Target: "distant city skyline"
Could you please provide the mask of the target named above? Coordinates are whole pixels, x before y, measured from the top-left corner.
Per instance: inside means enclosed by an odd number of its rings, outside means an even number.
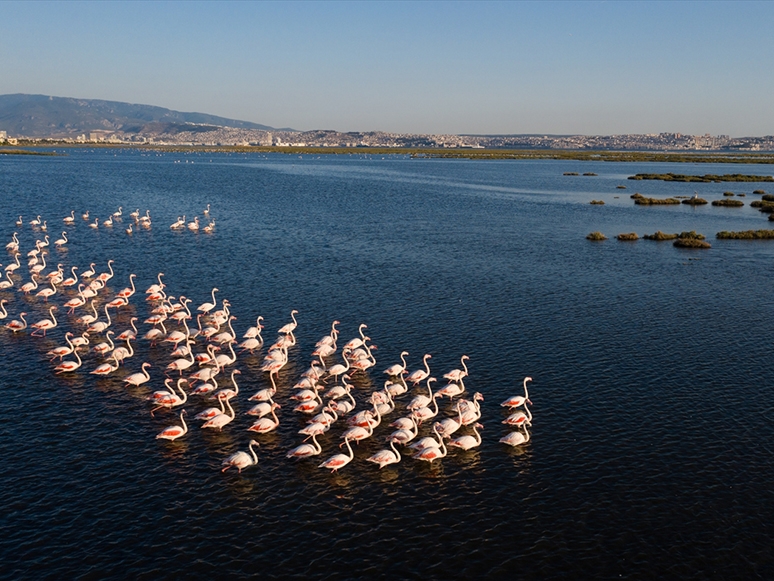
[[[0,12],[0,93],[31,93],[147,104],[302,130],[371,131],[420,134],[497,134],[596,135],[674,133],[701,135],[757,136],[774,134],[774,112],[770,95],[774,86],[767,63],[774,62],[774,42],[768,29],[774,20],[774,4],[767,2],[303,2],[219,3],[115,2],[2,2]]]

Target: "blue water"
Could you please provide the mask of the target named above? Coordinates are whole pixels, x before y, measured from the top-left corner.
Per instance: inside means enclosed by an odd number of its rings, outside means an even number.
[[[11,579],[232,577],[427,578],[773,578],[774,482],[770,317],[774,241],[715,241],[716,231],[769,228],[766,216],[751,208],[634,207],[629,194],[719,197],[726,190],[750,194],[763,184],[691,184],[626,181],[635,172],[772,174],[769,166],[596,163],[592,162],[419,160],[400,156],[305,156],[69,150],[57,158],[0,157],[0,241],[19,231],[23,259],[43,234],[26,223],[40,213],[54,241],[65,228],[72,239],[65,252],[49,248],[48,263],[105,271],[113,258],[116,274],[100,297],[110,300],[135,272],[139,291],[111,328],[121,332],[131,316],[148,317],[143,291],[163,271],[169,293],[203,303],[215,285],[232,304],[239,336],[262,314],[269,341],[298,309],[298,342],[280,376],[280,428],[258,438],[259,464],[240,473],[220,473],[221,461],[251,439],[248,396],[268,384],[259,355],[240,355],[236,367],[242,371],[236,419],[220,433],[200,429],[191,416],[212,403],[191,397],[186,405],[191,431],[175,443],[155,439],[155,433],[178,421],[177,412],[161,411],[151,418],[146,395],[162,386],[170,349],[138,341],[135,357],[109,379],[88,374],[102,360],[90,353],[78,373],[56,377],[44,354],[79,327],[61,306],[73,292],[54,295],[60,325],[43,339],[0,329],[2,407],[0,411],[0,576]],[[469,354],[468,394],[484,394],[482,447],[426,465],[409,457],[380,471],[364,458],[384,446],[387,421],[355,449],[355,460],[335,475],[316,466],[338,450],[340,423],[321,439],[322,456],[297,462],[285,458],[305,420],[292,411],[291,388],[311,361],[311,350],[335,318],[341,321],[341,346],[365,323],[377,349],[377,366],[356,382],[359,410],[404,349],[412,371],[429,352],[432,373],[439,378]],[[500,401],[519,392],[525,375],[535,378],[530,388],[534,417],[530,442],[514,450],[497,441],[509,431]],[[685,251],[663,242],[621,243],[612,237],[619,233],[698,230],[713,244],[708,251]],[[47,316],[47,304],[13,289],[1,292],[12,320],[24,309],[32,322]],[[217,226],[213,234],[171,231],[168,226],[180,215],[200,216],[209,202]],[[124,223],[94,231],[79,216],[87,210],[101,221],[122,206]],[[150,209],[153,228],[126,235],[129,211]],[[150,383],[126,389],[121,378],[138,371],[143,360],[152,363]],[[612,238],[600,244],[584,240],[595,229]],[[61,227],[70,210],[77,212],[75,227]],[[563,176],[565,171],[596,172],[597,177]],[[23,262],[15,287],[30,278]],[[444,399],[441,416],[454,415]]]

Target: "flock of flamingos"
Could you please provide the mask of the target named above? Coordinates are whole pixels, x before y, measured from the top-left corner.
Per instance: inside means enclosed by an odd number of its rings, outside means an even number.
[[[382,467],[402,461],[401,449],[410,449],[414,459],[431,463],[445,457],[451,448],[469,450],[481,445],[481,392],[465,400],[468,355],[461,356],[460,367],[442,375],[447,383],[434,391],[439,382],[430,372],[430,354],[423,355],[422,368],[409,372],[405,350],[400,355],[401,361],[386,368],[383,389],[373,390],[359,408],[352,379],[376,366],[375,349],[361,323],[358,336],[340,345],[338,321],[333,321],[329,332],[316,343],[311,364],[294,385],[292,395],[278,393],[277,376],[289,360],[288,351],[296,346],[297,310],[290,313],[291,321],[279,328],[277,340],[264,346],[262,316],[238,340],[228,299],[222,299],[218,309],[217,288],[212,289],[209,300],[192,310],[190,297],[169,295],[161,272],[144,293],[151,314],[143,323],[152,327],[142,334],[131,317],[131,328],[114,331],[111,309],[117,312],[128,306],[136,293],[135,274],[129,274],[129,285],[111,297],[108,282],[114,277],[111,259],[105,272],[96,272],[94,263],[79,274],[75,265],[66,273],[62,264],[47,272],[48,234],[26,253],[31,281],[22,284],[19,240],[16,231],[6,247],[13,261],[4,267],[4,278],[0,283],[0,318],[9,318],[6,306],[13,290],[48,301],[58,297],[78,331],[66,331],[65,344],[47,352],[55,374],[70,374],[84,369],[81,353],[90,353],[100,361],[89,373],[108,377],[134,357],[133,341],[148,341],[154,349],[166,347],[172,350],[165,371],[164,387],[148,395],[151,411],[180,409],[179,422],[164,429],[155,437],[172,441],[186,436],[189,430],[186,405],[198,404],[201,410],[193,416],[204,429],[224,430],[237,416],[232,404],[240,395],[236,349],[254,355],[267,347],[260,371],[267,373],[271,387],[263,388],[246,398],[252,405],[246,414],[255,418],[248,431],[258,435],[275,431],[280,424],[275,399],[294,404],[293,411],[306,417],[308,423],[298,432],[307,439],[287,452],[287,457],[299,459],[323,454],[318,438],[339,424],[344,424],[339,448],[346,447],[347,453],[337,453],[318,465],[334,472],[350,463],[356,455],[350,443],[371,438],[381,423],[398,412],[398,400],[412,398],[401,407],[405,415],[390,422],[391,432],[384,438],[388,446],[365,459]],[[531,416],[526,376],[523,382],[523,395],[514,395],[500,404],[511,413],[501,422],[516,429],[499,440],[514,447],[530,441]],[[31,336],[42,336],[61,325],[56,314],[60,307],[50,303],[48,317],[28,324],[25,311],[3,326],[14,334],[31,330]],[[240,451],[223,460],[223,472],[234,466],[240,471],[258,463],[258,441],[251,439],[247,451]],[[143,362],[138,372],[123,377],[125,385],[148,388],[151,363]],[[150,210],[141,216],[139,209],[129,215],[133,220],[124,231],[151,227]],[[169,227],[174,230],[200,231],[199,219],[186,223],[184,215]],[[108,229],[123,219],[121,208],[101,224]],[[69,242],[65,231],[54,243],[54,249],[63,254]],[[48,224],[38,217],[28,222],[35,232],[45,232]],[[208,205],[203,214],[209,222],[201,230],[212,234],[215,224]],[[91,222],[88,211],[81,216],[94,229],[101,227],[98,218]],[[441,412],[438,400],[449,402],[443,419],[434,422]],[[75,226],[75,211],[62,220],[68,226]],[[417,438],[425,427],[431,426],[432,435]],[[16,222],[18,228],[25,226],[21,216]]]

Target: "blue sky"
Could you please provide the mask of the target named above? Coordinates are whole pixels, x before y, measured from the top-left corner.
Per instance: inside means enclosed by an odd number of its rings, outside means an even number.
[[[197,111],[282,127],[352,131],[376,130],[418,133],[578,133],[591,134],[676,132],[700,134],[774,135],[774,33],[774,2],[609,2],[116,2],[0,2],[0,93],[29,93],[115,100],[157,105],[183,111]]]

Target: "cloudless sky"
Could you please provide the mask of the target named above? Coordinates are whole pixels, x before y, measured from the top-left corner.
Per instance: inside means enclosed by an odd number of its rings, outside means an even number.
[[[484,133],[599,134],[677,132],[693,134],[774,135],[774,2],[129,2],[0,2],[0,94],[27,93],[124,101],[213,114],[280,127],[422,133]]]

